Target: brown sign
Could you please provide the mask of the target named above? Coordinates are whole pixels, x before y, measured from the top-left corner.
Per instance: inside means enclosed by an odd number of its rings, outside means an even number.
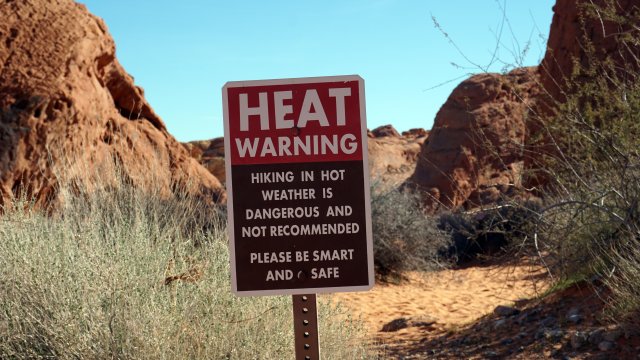
[[[359,76],[337,76],[332,77],[230,82],[223,87],[225,143],[229,228],[233,291],[239,295],[309,294],[313,293],[368,290],[374,285],[373,266],[364,92],[364,82]]]

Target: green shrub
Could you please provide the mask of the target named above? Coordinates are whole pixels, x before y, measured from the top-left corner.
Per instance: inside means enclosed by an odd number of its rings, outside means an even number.
[[[239,298],[231,294],[226,230],[219,211],[214,207],[205,207],[192,199],[161,199],[124,186],[119,188],[95,191],[90,197],[65,192],[65,205],[53,217],[34,210],[28,204],[20,203],[6,210],[0,221],[0,359],[48,358],[67,359],[278,359],[293,357],[293,329],[290,296]],[[371,358],[358,324],[348,319],[344,311],[335,306],[320,302],[321,341],[325,357],[339,359]]]

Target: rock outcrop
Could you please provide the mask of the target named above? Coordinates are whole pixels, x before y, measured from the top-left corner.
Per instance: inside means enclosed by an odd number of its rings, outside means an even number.
[[[414,172],[422,144],[428,139],[428,132],[422,129],[414,129],[401,135],[390,125],[386,125],[377,128],[371,131],[368,140],[368,146],[369,164],[371,180],[376,186],[389,187],[395,187],[402,183]]]
[[[502,194],[512,191],[519,186],[523,163],[523,147],[526,131],[525,117],[531,100],[539,91],[536,68],[524,68],[515,70],[506,75],[494,74],[482,74],[473,76],[457,86],[437,114],[428,140],[422,147],[415,171],[408,181],[409,185],[426,192],[425,200],[434,209],[440,207],[450,208],[462,206],[470,207],[497,201]]]
[[[640,68],[640,32],[637,25],[640,21],[640,0],[556,0],[546,53],[538,69],[543,90],[535,110],[540,121],[529,123],[527,145],[531,154],[538,154],[526,158],[525,167],[529,176],[525,180],[524,187],[534,189],[542,189],[551,181],[549,173],[544,169],[546,164],[538,162],[542,153],[554,156],[558,155],[555,141],[551,142],[544,128],[546,121],[567,98],[581,93],[592,85],[583,86],[600,78],[599,86],[619,87],[621,78],[625,81],[637,81]],[[594,99],[587,95],[580,102],[587,101],[596,103]],[[602,81],[606,72],[607,81]]]
[[[389,124],[387,125],[380,126],[370,131],[370,137],[376,138],[387,137],[398,137],[402,136],[398,132],[392,125]]]
[[[406,180],[414,172],[421,146],[427,138],[428,132],[423,129],[412,129],[400,135],[392,125],[385,125],[368,132],[368,144],[370,173],[372,181],[381,186],[396,186]],[[214,175],[223,182],[225,181],[224,139],[222,137],[209,140],[194,141],[182,144],[195,159]]]
[[[21,194],[33,196],[43,205],[57,198],[57,189],[62,182],[71,181],[89,186],[99,180],[108,182],[109,173],[115,165],[126,182],[143,187],[152,184],[167,194],[178,187],[217,201],[224,201],[224,191],[219,181],[191,157],[184,147],[167,132],[164,124],[145,100],[143,90],[135,85],[132,77],[125,72],[115,57],[115,44],[102,20],[90,14],[84,6],[71,0],[0,1],[0,141],[0,205]]]
[[[517,69],[506,75],[492,74],[475,75],[461,83],[438,112],[428,141],[422,148],[416,170],[405,185],[426,191],[425,202],[433,209],[442,208],[473,207],[497,201],[506,195],[521,194],[523,171],[534,173],[537,166],[535,155],[545,151],[544,144],[531,141],[538,136],[545,119],[581,82],[581,77],[575,75],[575,65],[587,68],[594,63],[606,60],[621,74],[630,71],[637,71],[640,67],[640,44],[621,40],[631,34],[638,35],[637,21],[640,17],[640,1],[636,0],[556,0],[546,53],[541,65],[533,68]],[[544,176],[532,175],[523,187],[535,187],[546,183]],[[523,146],[530,150],[528,156],[523,157]]]
[[[220,137],[209,140],[203,140],[188,142],[183,144],[190,154],[195,159],[224,184],[226,181],[225,154],[224,145],[224,137]]]
[[[636,0],[557,0],[553,8],[554,12],[547,45],[547,50],[539,68],[541,82],[548,93],[555,99],[560,101],[564,100],[564,93],[571,90],[568,81],[580,79],[571,79],[575,65],[588,67],[594,59],[600,61],[607,59],[611,60],[613,64],[623,71],[638,70],[640,54],[640,46],[629,41],[619,41],[625,36],[631,35],[638,36],[637,22],[640,16],[640,1]]]

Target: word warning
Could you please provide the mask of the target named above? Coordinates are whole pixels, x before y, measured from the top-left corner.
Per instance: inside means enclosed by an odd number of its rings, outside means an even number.
[[[223,87],[226,172],[232,279],[232,290],[238,295],[302,294],[369,290],[374,283],[365,111],[363,79],[358,76],[336,76],[332,77],[230,82]]]

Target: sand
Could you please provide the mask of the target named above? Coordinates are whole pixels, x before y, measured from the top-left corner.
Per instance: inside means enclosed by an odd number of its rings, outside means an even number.
[[[511,305],[520,300],[529,299],[542,293],[548,287],[544,271],[541,267],[526,265],[500,265],[479,267],[477,266],[454,270],[445,270],[427,274],[417,273],[409,273],[405,282],[398,284],[377,284],[371,291],[355,293],[343,293],[328,295],[334,300],[338,300],[351,309],[354,315],[361,318],[367,327],[372,339],[383,347],[387,344],[397,344],[422,338],[430,332],[439,333],[446,331],[454,331],[459,327],[471,323],[494,310],[499,305]],[[394,332],[381,332],[382,327],[396,318],[409,318],[409,324],[422,323],[422,326],[411,326]]]

